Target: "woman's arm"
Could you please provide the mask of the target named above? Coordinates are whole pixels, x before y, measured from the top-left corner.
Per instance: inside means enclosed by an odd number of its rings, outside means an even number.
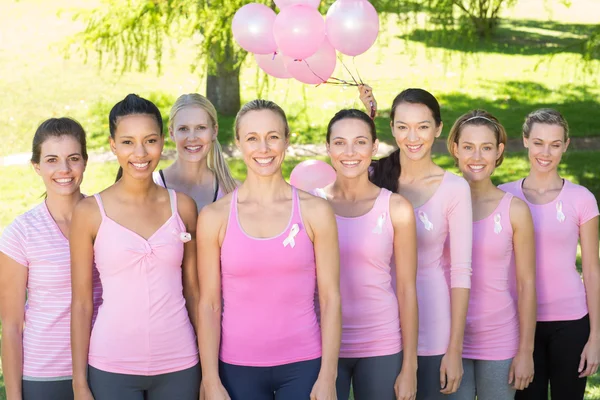
[[[72,290],[71,313],[71,346],[73,366],[73,387],[76,399],[92,399],[88,385],[87,378],[87,370],[93,308],[93,280],[92,273],[94,254],[93,244],[101,219],[97,205],[93,196],[80,201],[75,208],[72,218],[69,238],[71,257],[71,276]]]
[[[223,238],[223,223],[225,219],[219,207],[223,206],[218,202],[205,206],[200,212],[197,223],[197,266],[200,288],[200,296],[198,318],[198,343],[200,354],[202,373],[202,384],[207,400],[221,400],[230,399],[220,380],[218,367],[221,327],[222,299],[221,286],[221,270],[220,261],[221,245]]]
[[[517,198],[513,198],[510,207],[510,218],[513,231],[513,245],[515,258],[518,301],[519,329],[519,350],[512,363],[509,374],[509,384],[513,384],[515,389],[522,390],[532,382],[534,375],[534,367],[533,356],[536,321],[536,286],[535,275],[536,261],[534,227],[530,211],[526,203]]]
[[[337,376],[338,359],[341,340],[341,302],[339,276],[339,249],[336,220],[332,209],[326,200],[305,194],[303,209],[304,215],[308,215],[308,220],[312,234],[316,264],[317,283],[321,316],[322,360],[319,375],[311,393],[311,399],[322,400],[335,399],[335,384]]]
[[[590,323],[590,336],[582,354],[579,369],[580,377],[591,376],[597,372],[600,359],[600,270],[598,233],[599,217],[596,216],[580,226],[580,238],[582,262],[583,278],[587,296],[587,301]]]
[[[194,200],[182,193],[177,194],[178,211],[185,226],[186,232],[190,234],[190,240],[184,244],[184,254],[182,266],[183,284],[183,294],[186,301],[186,306],[190,320],[194,328],[196,335],[198,334],[198,317],[199,289],[197,265],[196,252],[196,242],[197,207]]]
[[[399,308],[400,323],[402,334],[403,360],[401,372],[395,386],[397,400],[411,399],[416,395],[417,383],[416,377],[417,369],[418,321],[418,307],[416,291],[417,247],[416,225],[413,208],[409,202],[399,195],[393,194],[390,200],[390,215],[394,231],[394,250],[396,270],[396,291]]]
[[[468,183],[463,178],[459,178],[449,195],[447,212],[449,235],[448,239],[450,247],[450,275],[451,297],[451,329],[448,349],[442,360],[440,372],[441,393],[448,394],[456,392],[459,388],[463,373],[462,360],[463,343],[470,289],[471,264],[472,252],[472,210],[470,189]]]
[[[26,289],[28,274],[27,267],[18,263],[0,251],[0,319],[2,326],[2,334],[1,359],[7,400],[22,400],[23,342],[23,334],[26,294]]]

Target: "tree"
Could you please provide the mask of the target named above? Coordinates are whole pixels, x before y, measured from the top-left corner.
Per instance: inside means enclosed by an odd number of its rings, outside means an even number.
[[[170,39],[180,40],[199,36],[202,44],[193,66],[194,70],[204,65],[207,75],[207,96],[222,115],[235,115],[240,107],[239,72],[247,53],[234,43],[231,27],[231,21],[236,11],[251,0],[103,0],[101,7],[92,10],[82,11],[77,14],[76,18],[86,23],[86,28],[72,39],[72,44],[79,44],[78,49],[86,54],[90,50],[98,53],[101,65],[109,59],[113,61],[116,68],[120,67],[124,71],[135,69],[142,71],[147,69],[149,61],[153,60],[160,70],[165,42]],[[268,0],[257,0],[264,3]]]

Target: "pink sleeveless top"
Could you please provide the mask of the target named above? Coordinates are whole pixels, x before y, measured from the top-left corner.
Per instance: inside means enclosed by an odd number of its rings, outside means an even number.
[[[244,232],[239,222],[237,208],[237,189],[233,192],[226,234],[221,249],[221,263],[223,307],[220,359],[225,363],[246,366],[275,366],[319,358],[321,354],[321,337],[315,309],[316,269],[313,244],[307,234],[302,220],[297,190],[292,186],[293,196],[291,217],[285,231],[271,238],[254,238]]]
[[[463,347],[463,357],[472,359],[491,360],[503,360],[512,358],[516,355],[519,343],[519,325],[516,300],[511,295],[510,284],[514,270],[511,266],[513,255],[513,233],[510,217],[510,207],[513,196],[507,192],[491,215],[473,223],[473,242],[471,288]]]
[[[98,316],[91,335],[89,353],[89,365],[106,372],[150,376],[184,370],[197,364],[199,359],[194,330],[189,319],[183,295],[182,268],[184,245],[182,234],[187,230],[177,211],[177,201],[175,191],[169,190],[172,212],[172,216],[147,240],[106,216],[100,194],[95,195],[102,218],[94,245],[94,255],[103,289],[103,303],[98,310]]]
[[[346,358],[372,357],[395,354],[402,351],[398,303],[392,284],[392,273],[391,264],[394,251],[394,231],[389,212],[391,192],[382,188],[371,210],[360,217],[344,217],[336,215],[340,252],[340,287],[342,303],[342,339],[339,357]]]

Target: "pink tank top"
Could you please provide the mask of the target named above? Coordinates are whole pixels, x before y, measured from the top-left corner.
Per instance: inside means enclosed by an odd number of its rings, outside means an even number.
[[[89,365],[106,372],[150,376],[183,370],[198,364],[198,353],[194,330],[189,319],[183,295],[182,266],[184,247],[182,236],[186,229],[177,211],[177,201],[175,191],[169,190],[172,212],[172,216],[147,240],[106,216],[100,195],[95,195],[102,218],[94,245],[94,256],[103,288],[103,303],[98,310],[98,316],[91,335],[89,353]]]
[[[321,337],[315,309],[316,269],[313,244],[308,235],[302,220],[297,190],[292,186],[293,196],[291,217],[285,231],[271,238],[254,238],[244,232],[239,222],[237,208],[237,189],[233,192],[226,234],[221,249],[222,296],[224,301],[220,358],[225,363],[246,366],[275,366],[319,358],[321,354]]]
[[[394,249],[394,231],[389,212],[389,206],[391,194],[389,190],[382,188],[371,210],[360,217],[344,217],[336,215],[340,250],[340,285],[342,304],[342,337],[340,357],[345,358],[376,357],[398,353],[402,350],[398,303],[392,284],[392,272],[391,265]]]
[[[513,257],[513,233],[510,217],[510,207],[513,196],[507,192],[491,215],[473,223],[473,243],[471,288],[463,347],[463,357],[472,359],[491,360],[503,360],[512,358],[516,355],[519,343],[519,325],[516,300],[511,296],[510,285],[514,271],[511,267],[511,261]]]

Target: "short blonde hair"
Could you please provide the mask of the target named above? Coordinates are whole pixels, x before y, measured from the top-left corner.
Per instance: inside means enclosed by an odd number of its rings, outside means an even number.
[[[221,184],[225,193],[229,193],[235,190],[237,186],[236,182],[232,176],[229,166],[224,158],[221,146],[218,140],[214,140],[208,153],[207,160],[207,164],[209,168],[215,175],[217,179]],[[217,112],[213,104],[205,96],[195,93],[181,95],[176,101],[170,110],[169,125],[169,130],[172,131],[175,118],[179,111],[185,108],[192,107],[197,107],[202,109],[207,112],[211,121],[213,128],[217,128],[218,124]]]
[[[458,163],[458,158],[454,155],[453,146],[455,142],[458,145],[462,129],[466,126],[486,126],[495,134],[497,147],[500,144],[506,145],[507,139],[507,134],[505,128],[500,123],[498,119],[487,111],[478,109],[470,111],[457,119],[451,129],[447,141],[447,147],[449,152],[455,160],[455,163]],[[504,151],[497,160],[495,166],[497,167],[502,164],[504,157]]]

